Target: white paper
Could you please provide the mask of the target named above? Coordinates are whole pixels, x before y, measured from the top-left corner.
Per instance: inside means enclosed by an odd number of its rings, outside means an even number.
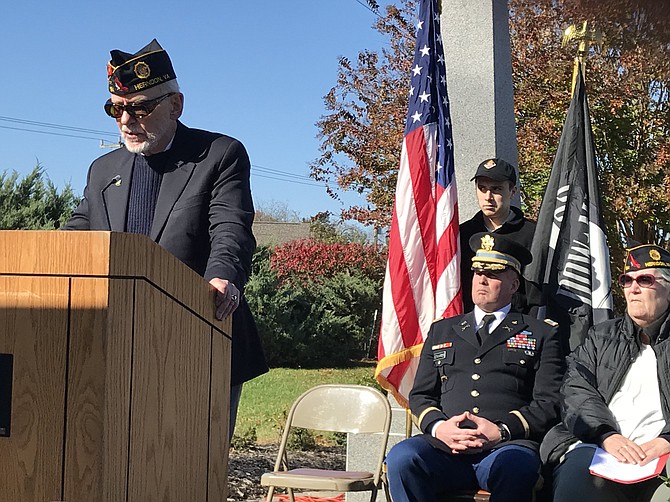
[[[649,479],[660,473],[668,457],[667,454],[643,466],[636,464],[631,464],[620,462],[612,455],[601,448],[596,448],[590,467],[590,472],[595,475],[622,483],[633,483]]]

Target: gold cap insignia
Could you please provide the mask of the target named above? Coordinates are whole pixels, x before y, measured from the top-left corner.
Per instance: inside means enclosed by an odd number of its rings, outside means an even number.
[[[481,238],[481,248],[484,250],[489,251],[493,250],[494,245],[495,243],[494,238],[490,235],[487,234]]]
[[[139,61],[134,67],[134,72],[138,78],[146,79],[150,76],[151,72],[149,65],[143,61]]]
[[[651,249],[649,252],[649,255],[652,260],[656,261],[660,260],[661,256],[659,252],[655,249]]]
[[[486,169],[490,169],[496,166],[496,163],[494,159],[489,159],[484,165],[484,166]]]

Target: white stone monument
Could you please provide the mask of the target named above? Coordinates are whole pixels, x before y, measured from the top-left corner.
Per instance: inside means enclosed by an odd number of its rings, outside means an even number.
[[[514,109],[508,7],[506,0],[442,0],[441,22],[444,50],[447,66],[448,90],[453,128],[456,176],[458,186],[459,214],[461,221],[467,220],[479,210],[471,178],[480,162],[490,157],[500,157],[517,167],[518,161]]]

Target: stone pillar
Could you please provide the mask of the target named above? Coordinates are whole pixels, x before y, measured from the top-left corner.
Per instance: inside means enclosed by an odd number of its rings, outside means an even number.
[[[355,471],[372,471],[377,460],[377,453],[380,447],[379,436],[358,434],[349,434],[347,440],[347,469]],[[392,410],[392,420],[390,434],[388,442],[387,451],[394,445],[404,439],[406,435],[407,414],[404,408],[401,407],[393,397],[389,395],[389,399]],[[346,502],[367,502],[371,499],[369,492],[350,492],[346,494]],[[377,501],[385,501],[384,495],[380,492],[377,497]],[[412,426],[412,435],[420,432],[416,427]]]
[[[470,179],[481,161],[491,157],[501,157],[516,166],[518,161],[514,111],[508,7],[506,0],[442,0],[441,24],[448,79],[447,84],[453,128],[456,176],[458,187],[460,221],[466,221],[479,210]],[[513,204],[519,205],[518,198]]]

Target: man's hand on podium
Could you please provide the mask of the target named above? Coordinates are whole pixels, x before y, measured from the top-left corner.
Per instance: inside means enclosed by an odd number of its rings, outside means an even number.
[[[216,290],[215,301],[216,311],[215,315],[218,320],[223,320],[233,313],[240,303],[240,292],[236,286],[231,282],[227,280],[218,278],[212,278],[209,282]]]

